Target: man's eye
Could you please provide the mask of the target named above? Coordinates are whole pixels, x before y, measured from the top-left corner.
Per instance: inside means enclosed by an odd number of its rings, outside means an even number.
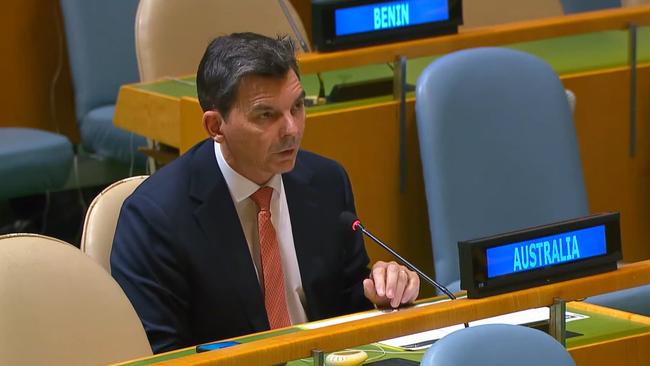
[[[294,108],[294,112],[297,111],[301,110],[304,106],[304,100],[300,99],[302,100],[297,101],[294,105],[293,110]]]
[[[267,111],[259,114],[258,117],[261,119],[271,119],[273,117],[273,113],[269,111]]]

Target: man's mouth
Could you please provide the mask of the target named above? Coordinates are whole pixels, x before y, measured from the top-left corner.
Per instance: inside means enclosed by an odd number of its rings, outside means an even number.
[[[280,151],[276,153],[278,154],[285,155],[289,155],[294,153],[296,149],[293,147],[290,148],[286,148],[281,150]]]

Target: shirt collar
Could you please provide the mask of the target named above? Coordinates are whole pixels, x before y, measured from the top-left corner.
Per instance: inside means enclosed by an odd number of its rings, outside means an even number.
[[[232,198],[235,203],[239,203],[247,198],[258,190],[262,186],[260,186],[232,169],[223,156],[219,143],[214,142],[214,150],[218,165],[222,173],[230,192]],[[276,174],[264,185],[273,188],[275,192],[279,193],[282,183],[282,178],[280,174]]]

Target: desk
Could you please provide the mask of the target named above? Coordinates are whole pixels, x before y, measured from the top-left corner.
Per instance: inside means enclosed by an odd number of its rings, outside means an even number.
[[[407,309],[379,316],[311,330],[301,330],[295,327],[237,338],[243,343],[236,347],[196,355],[192,348],[167,353],[132,362],[126,362],[121,365],[146,365],[156,362],[166,365],[247,365],[256,366],[271,365],[307,357],[313,348],[329,352],[371,343],[379,340],[452,325],[521,310],[550,305],[554,298],[577,299],[601,293],[650,283],[650,260],[623,267],[616,271],[481,299],[461,299],[454,301],[438,302],[429,306]],[[569,350],[578,365],[634,365],[643,363],[650,359],[650,318],[580,303],[569,303],[568,310],[592,316],[588,319],[567,323],[567,329],[584,334],[567,340]]]
[[[603,31],[624,28],[629,21],[650,25],[650,5],[481,28],[454,35],[324,54],[302,55],[299,61],[304,73],[380,63],[369,67],[377,73],[390,71],[382,64],[400,53],[414,59],[409,63],[408,80],[412,84],[433,55],[473,46],[503,44],[537,54],[549,61],[560,75],[566,87],[574,91],[577,96],[576,125],[590,206],[592,212],[621,211],[624,257],[628,261],[650,258],[650,247],[631,243],[645,243],[650,234],[650,184],[650,125],[641,121],[650,121],[650,33],[648,27],[640,29],[639,58],[643,63],[638,68],[638,151],[635,159],[628,156],[629,70],[626,64],[626,34],[621,31]],[[399,186],[398,103],[389,97],[337,104],[309,109],[303,147],[342,162],[349,174],[354,188],[358,214],[369,228],[422,268],[432,273],[429,231],[414,113],[414,100],[412,96],[407,99],[405,191],[401,192]],[[137,84],[121,87],[116,108],[115,122],[118,126],[184,150],[206,136],[200,124],[202,113],[198,104],[192,78],[145,84]],[[366,245],[372,261],[391,258],[373,245]],[[313,82],[305,75],[305,90],[313,94]],[[342,72],[348,77],[357,74],[354,69]],[[543,37],[563,37],[540,41]]]

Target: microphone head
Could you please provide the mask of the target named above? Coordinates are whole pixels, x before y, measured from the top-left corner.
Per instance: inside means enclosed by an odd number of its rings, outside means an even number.
[[[360,221],[354,213],[347,211],[345,211],[340,214],[339,218],[341,223],[347,227],[351,228],[355,232],[360,224]]]

